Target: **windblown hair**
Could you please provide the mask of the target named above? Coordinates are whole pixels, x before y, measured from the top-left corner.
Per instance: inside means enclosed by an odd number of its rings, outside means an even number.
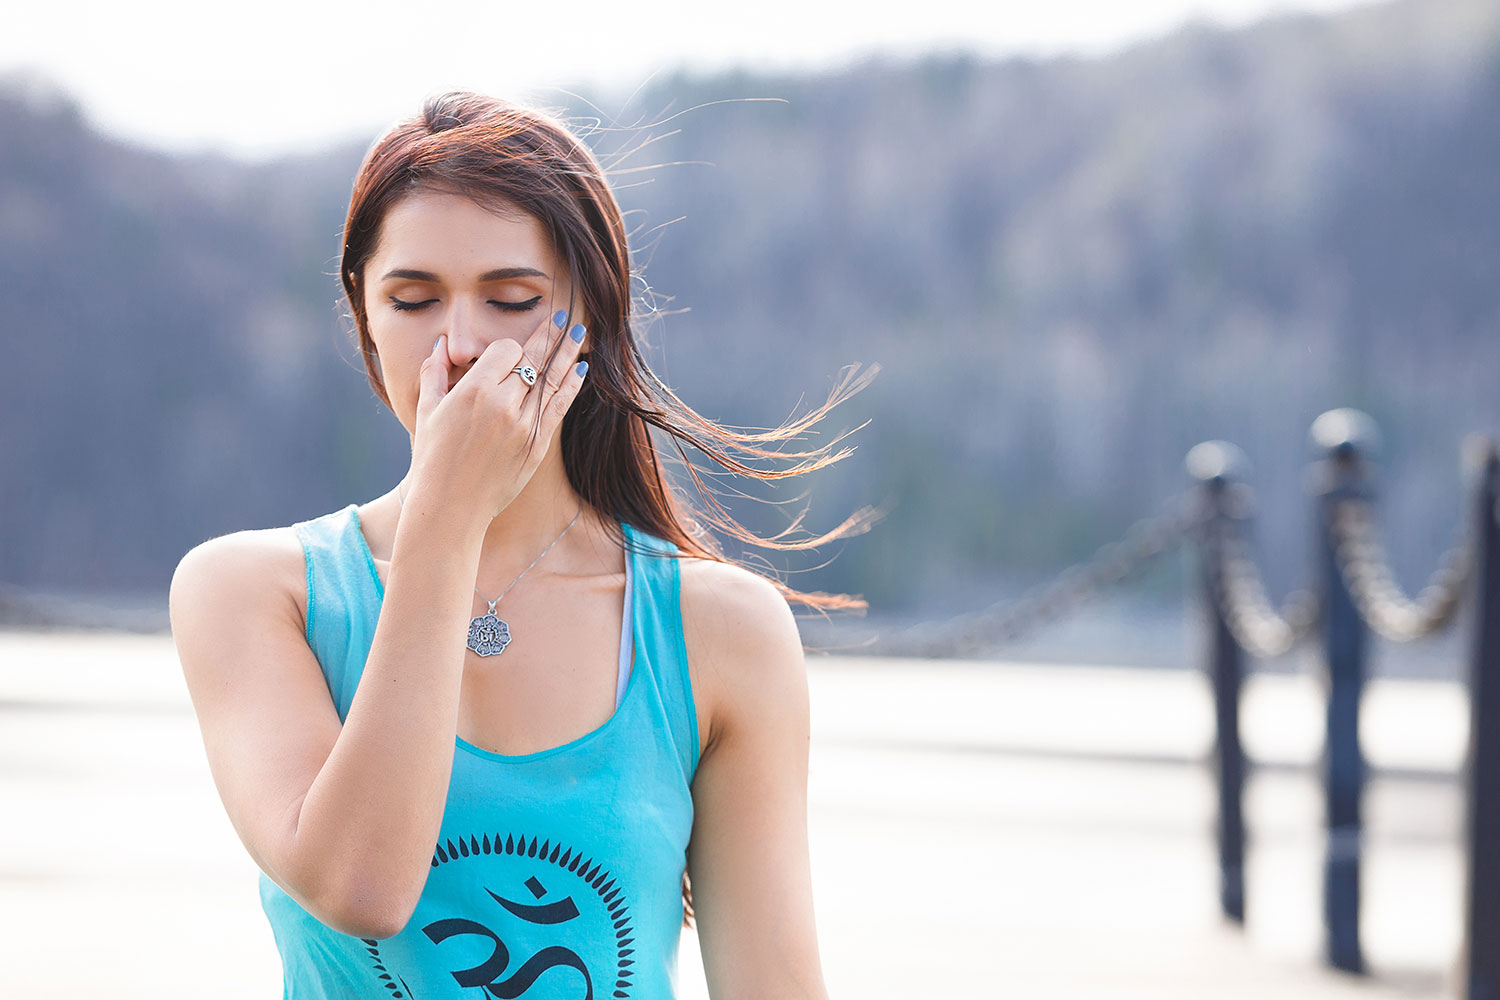
[[[789,451],[784,443],[797,440],[833,408],[870,382],[878,368],[856,375],[852,366],[822,405],[773,429],[749,430],[724,427],[697,414],[651,371],[640,351],[632,322],[631,255],[620,209],[596,156],[560,121],[540,112],[482,95],[458,91],[428,99],[421,115],[398,123],[375,142],[356,176],[345,226],[341,274],[369,381],[380,401],[391,406],[369,330],[362,286],[366,264],[377,248],[384,218],[400,199],[418,190],[459,194],[497,212],[522,211],[540,221],[573,282],[575,300],[568,311],[589,316],[589,375],[562,422],[562,458],[571,486],[615,530],[619,520],[675,544],[682,555],[727,561],[715,536],[694,516],[668,482],[651,428],[656,428],[672,445],[705,504],[703,516],[718,532],[747,544],[775,550],[803,550],[866,531],[877,515],[865,507],[822,536],[792,537],[801,521],[766,539],[741,526],[718,501],[684,450],[687,444],[727,471],[764,481],[813,472],[844,458],[851,449],[834,450],[844,435],[819,448]],[[788,600],[822,611],[865,608],[865,602],[849,595],[798,591],[762,572]],[[685,924],[692,921],[691,889],[684,874]],[[791,463],[781,468],[756,463]]]

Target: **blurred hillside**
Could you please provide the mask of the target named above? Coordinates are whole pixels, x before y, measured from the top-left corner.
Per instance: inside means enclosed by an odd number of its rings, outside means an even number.
[[[870,418],[847,462],[801,484],[755,494],[785,501],[807,489],[819,531],[864,503],[891,505],[885,522],[795,585],[865,593],[876,611],[919,613],[978,606],[1084,556],[1184,486],[1181,458],[1196,441],[1226,437],[1249,452],[1262,505],[1257,532],[1277,592],[1305,576],[1304,437],[1316,414],[1342,404],[1366,408],[1385,429],[1384,513],[1393,560],[1409,588],[1425,577],[1459,525],[1459,443],[1468,430],[1500,428],[1500,60],[1500,8],[1488,0],[1405,0],[1332,17],[1287,17],[1235,32],[1197,27],[1105,59],[874,61],[834,75],[677,77],[566,110],[608,125],[590,139],[616,173],[644,277],[664,315],[647,325],[652,357],[686,402],[727,423],[765,426],[826,395],[843,364],[880,362],[882,375],[826,423],[828,434]],[[404,468],[406,434],[370,395],[335,298],[339,225],[361,149],[339,149],[266,165],[167,156],[101,139],[68,101],[16,84],[0,97],[0,578],[20,586],[162,591],[184,550],[212,534],[308,518],[387,490]],[[774,531],[803,505],[764,506],[730,503],[754,528]]]

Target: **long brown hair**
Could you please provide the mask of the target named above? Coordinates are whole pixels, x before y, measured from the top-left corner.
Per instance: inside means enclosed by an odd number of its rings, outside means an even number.
[[[816,449],[788,450],[784,443],[798,439],[833,408],[866,385],[879,368],[848,368],[824,404],[777,427],[755,431],[724,427],[697,414],[651,371],[640,351],[632,322],[631,257],[620,209],[594,154],[561,121],[538,111],[474,93],[455,92],[429,98],[420,116],[397,123],[373,144],[356,176],[345,227],[341,274],[370,385],[384,404],[390,405],[370,333],[361,286],[365,264],[375,251],[384,217],[398,200],[418,189],[459,193],[489,207],[522,210],[540,221],[573,279],[575,303],[590,319],[589,375],[562,422],[561,449],[570,485],[617,533],[616,520],[675,544],[682,555],[728,561],[714,536],[670,487],[650,428],[656,428],[672,446],[705,505],[701,516],[721,533],[751,545],[778,550],[808,549],[867,530],[878,514],[864,507],[824,535],[794,537],[801,518],[770,539],[743,528],[723,507],[686,454],[686,444],[728,471],[766,481],[814,472],[845,457],[851,449],[838,447],[845,434]],[[850,595],[798,591],[762,572],[788,599],[820,611],[865,608],[865,601]],[[684,873],[685,925],[692,922],[691,890]],[[754,464],[758,460],[789,465],[771,468]]]

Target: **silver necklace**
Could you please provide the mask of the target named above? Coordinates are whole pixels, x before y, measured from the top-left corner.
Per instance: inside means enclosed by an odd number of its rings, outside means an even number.
[[[471,618],[466,646],[480,656],[485,657],[501,654],[513,638],[508,623],[496,615],[496,606],[516,583],[549,552],[573,525],[581,514],[582,506],[555,540],[513,580],[497,598],[489,600],[475,587],[474,592],[488,604],[488,612],[484,615]],[[397,492],[398,504],[404,511],[404,501],[398,484]]]

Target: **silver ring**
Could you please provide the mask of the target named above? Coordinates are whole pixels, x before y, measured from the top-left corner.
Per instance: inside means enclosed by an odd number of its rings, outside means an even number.
[[[521,377],[529,387],[534,385],[537,379],[537,370],[528,364],[523,364],[512,369],[512,373],[519,373]]]

